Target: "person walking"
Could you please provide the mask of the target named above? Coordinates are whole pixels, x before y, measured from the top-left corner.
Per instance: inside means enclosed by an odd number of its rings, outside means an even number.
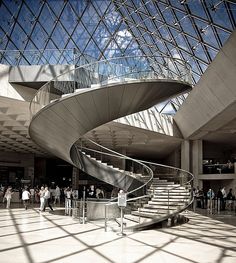
[[[23,190],[22,194],[22,198],[25,209],[26,210],[29,208],[27,207],[30,199],[31,194],[30,193],[27,189],[26,185],[25,188]]]

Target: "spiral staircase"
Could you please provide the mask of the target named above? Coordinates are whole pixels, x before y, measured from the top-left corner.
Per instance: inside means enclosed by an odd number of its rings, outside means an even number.
[[[157,68],[152,57],[137,56],[111,59],[81,66],[73,70],[59,76],[43,86],[36,94],[31,103],[30,108],[32,118],[30,123],[29,132],[32,140],[47,151],[79,168],[88,174],[125,191],[128,205],[125,209],[125,218],[127,222],[127,228],[140,229],[161,222],[165,221],[169,218],[176,219],[178,214],[189,206],[192,202],[191,185],[193,178],[192,174],[176,168],[134,159],[123,155],[96,143],[86,138],[87,133],[97,127],[124,116],[147,109],[162,101],[187,91],[191,88],[190,81],[191,77],[188,65],[181,60],[175,59],[182,68],[181,75],[172,68],[173,59],[166,58],[168,68]],[[119,164],[123,162],[116,159],[132,162],[132,171],[127,171]],[[117,206],[117,198],[113,198],[108,202],[106,207]],[[110,218],[106,218],[107,223]]]

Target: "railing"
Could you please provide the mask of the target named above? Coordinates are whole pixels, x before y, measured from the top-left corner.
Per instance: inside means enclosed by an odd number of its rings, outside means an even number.
[[[232,163],[226,163],[222,164],[203,164],[203,174],[231,174],[236,173],[236,165],[235,165]]]
[[[36,94],[30,104],[31,118],[40,110],[56,100],[66,95],[69,95],[82,89],[95,88],[100,88],[111,84],[114,85],[131,82],[140,81],[173,80],[188,84],[191,84],[191,73],[190,68],[187,63],[181,60],[172,58],[155,56],[151,57],[143,56],[137,56],[133,57],[125,57],[95,62],[81,66],[57,77],[43,86]],[[127,213],[134,209],[135,206],[142,204],[144,199],[152,197],[155,192],[148,193],[146,188],[149,188],[153,178],[153,171],[149,166],[154,166],[154,163],[145,163],[142,161],[130,158],[91,141],[88,142],[93,144],[93,148],[86,146],[77,144],[77,150],[84,151],[97,159],[97,154],[101,160],[105,161],[109,164],[109,159],[116,158],[121,162],[125,159],[131,171],[121,171],[122,166],[118,173],[123,174],[124,184],[122,188],[126,191],[128,206],[124,212]],[[176,182],[181,180],[181,186],[188,183],[187,176],[183,176],[184,172],[182,169],[181,172],[175,173]],[[132,177],[134,179],[130,181],[137,183],[137,187],[132,188],[124,182]],[[110,200],[106,207],[113,205],[117,205],[117,197]],[[119,169],[119,162],[115,162],[115,166]],[[158,64],[156,60],[161,60],[163,65]],[[175,169],[172,167],[165,167],[165,169]],[[183,209],[190,203],[189,199]],[[180,66],[177,68],[175,67],[176,63]],[[110,162],[114,165],[114,159]],[[168,208],[168,216],[171,214]],[[162,165],[156,166],[164,168]],[[170,199],[168,190],[168,200]]]
[[[182,60],[175,58],[156,56],[149,57],[147,56],[131,56],[129,57],[114,58],[107,60],[103,60],[80,66],[60,75],[44,85],[35,95],[30,104],[31,117],[44,107],[54,100],[58,99],[63,95],[72,93],[78,91],[79,89],[92,88],[94,87],[98,88],[105,85],[122,83],[132,81],[136,81],[155,80],[159,79],[164,80],[174,80],[186,83],[191,85],[191,70],[189,64]],[[163,65],[159,65],[158,61],[162,61]],[[175,67],[177,63],[178,67]]]
[[[147,190],[151,183],[152,182],[153,174],[152,170],[147,166],[138,160],[136,160],[107,148],[96,143],[91,140],[83,138],[83,140],[80,140],[77,144],[77,149],[84,154],[85,154],[90,158],[104,166],[112,168],[115,172],[119,171],[120,182],[125,182],[123,186],[118,188],[123,188],[127,198],[128,208],[129,210],[133,206],[130,204],[136,202],[148,197]],[[105,206],[105,231],[107,227],[109,219],[116,220],[117,213],[113,213],[113,207],[111,212],[109,214],[109,209],[112,206],[117,207],[118,203],[118,193],[114,196],[104,196],[110,199]],[[134,180],[138,180],[140,183],[137,187],[133,188],[128,179],[128,177],[132,177]],[[109,175],[110,177],[114,176],[109,170]],[[105,168],[100,167],[104,174]],[[124,167],[124,160],[126,164],[126,170]],[[123,211],[127,211],[127,207],[126,209]],[[117,185],[114,186],[119,187]]]
[[[152,169],[153,173],[154,173],[152,181],[157,177],[161,180],[168,180],[168,182],[172,182],[176,183],[172,186],[169,186],[169,189],[162,190],[158,190],[158,194],[167,194],[167,204],[168,208],[166,214],[162,214],[160,218],[157,214],[152,217],[155,223],[167,220],[167,219],[176,218],[177,215],[187,209],[193,203],[194,199],[193,192],[192,194],[194,176],[189,172],[182,169],[156,163],[138,160],[145,164]],[[143,203],[143,199],[151,199],[155,194],[155,188],[153,187],[148,190],[146,195],[129,199],[130,204],[124,211],[126,216],[135,209],[137,210],[137,205],[139,206],[138,211],[139,213],[138,220],[134,220],[137,225],[135,227],[139,227],[143,223],[141,220],[142,216],[142,212],[140,212],[140,208],[147,202]],[[180,196],[182,200],[176,210],[170,210],[171,200],[171,192],[179,189],[179,190],[183,188],[184,187],[189,194],[186,196]],[[108,203],[105,211],[112,205],[117,205],[117,203]],[[108,220],[105,216],[105,231],[107,228],[107,224]]]
[[[83,139],[77,146],[79,150],[95,161],[100,162],[107,166],[117,170],[119,168],[121,172],[126,176],[132,176],[143,182],[143,186],[131,191],[127,191],[127,207],[121,210],[124,216],[130,215],[132,211],[137,210],[142,207],[142,205],[152,198],[155,194],[155,188],[150,187],[153,180],[153,173],[160,179],[164,179],[176,183],[165,190],[158,190],[158,193],[167,193],[168,205],[167,213],[163,215],[160,221],[174,216],[187,208],[193,201],[192,189],[193,177],[191,173],[181,169],[165,165],[133,159],[118,153],[100,145],[90,140]],[[110,220],[116,220],[117,214],[113,214],[113,213],[118,205],[118,195],[114,197],[111,196],[111,200],[105,205],[105,230],[106,232]],[[180,196],[183,200],[176,210],[170,210],[171,200],[171,191],[181,189],[186,188],[187,196]],[[130,169],[122,170],[122,163],[124,159],[126,162],[126,166]],[[134,223],[141,224],[141,214],[139,214],[139,219]],[[141,187],[144,190],[137,195],[135,195],[135,191],[140,190]],[[123,227],[123,222],[116,221],[121,228]],[[88,146],[81,146],[86,145]]]
[[[194,175],[191,173],[185,170],[178,168],[166,165],[158,164],[152,162],[142,161],[144,163],[150,167],[153,171],[154,172],[154,176],[158,176],[159,179],[169,180],[167,181],[173,182],[179,186],[174,186],[169,189],[168,192],[168,204],[169,206],[170,199],[169,197],[170,191],[180,189],[181,187],[185,187],[187,191],[188,189],[190,194],[189,196],[192,198],[186,200],[186,206],[182,208],[185,209],[190,205],[191,205],[194,199],[192,191],[193,187],[193,185]]]
[[[122,188],[126,193],[127,197],[130,198],[141,192],[145,195],[147,187],[149,186],[151,182],[153,177],[153,173],[151,169],[141,161],[131,158],[120,153],[116,152],[101,145],[89,139],[83,138],[76,143],[76,146],[79,151],[93,159],[97,162],[99,162],[105,166],[112,168],[121,173],[123,177],[122,183],[124,183]],[[127,177],[131,177],[141,182],[141,186],[140,184],[136,189],[129,190],[131,186],[125,183],[128,183]],[[111,202],[117,200],[117,195],[115,198],[111,198]],[[124,160],[126,164],[126,169],[124,166]],[[88,144],[88,147],[84,146]],[[145,183],[143,180],[145,177]]]

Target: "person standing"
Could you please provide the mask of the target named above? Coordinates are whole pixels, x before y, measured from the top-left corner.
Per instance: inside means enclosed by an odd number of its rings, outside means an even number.
[[[26,185],[25,188],[23,190],[22,194],[22,198],[25,209],[26,211],[28,209],[27,205],[28,205],[30,198],[31,195],[29,191],[28,192]]]
[[[215,196],[214,191],[211,189],[209,189],[207,193],[207,209],[210,214],[212,214],[213,210],[213,200]]]
[[[58,185],[57,184],[55,191],[55,195],[54,204],[58,203],[56,202],[58,201],[59,206],[60,204],[60,199],[61,191]]]
[[[44,207],[44,198],[45,190],[43,186],[42,186],[39,192],[40,203],[40,207],[39,211],[43,211]]]
[[[227,196],[226,191],[224,186],[221,190],[223,199],[222,204],[222,210],[224,211],[226,207],[226,200]]]
[[[48,188],[49,187],[45,187],[44,202],[44,206],[43,210],[44,212],[47,206],[49,207],[52,212],[53,210],[53,209],[50,203],[51,201],[51,194]]]
[[[70,214],[72,206],[72,189],[69,187],[67,187],[64,193],[65,195],[65,214],[68,215]]]
[[[10,208],[11,200],[13,193],[11,185],[10,187],[9,185],[5,193],[4,197],[7,201],[7,203],[6,208],[9,209]]]

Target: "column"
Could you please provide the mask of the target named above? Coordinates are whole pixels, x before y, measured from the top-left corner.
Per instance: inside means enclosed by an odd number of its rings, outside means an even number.
[[[184,140],[181,144],[181,169],[188,171],[190,170],[190,142],[188,140]]]
[[[203,172],[202,162],[203,160],[203,151],[202,140],[196,140],[192,142],[192,156],[191,154],[192,160],[192,173],[193,173],[195,177],[194,184],[196,186],[198,185],[201,189],[202,187],[202,179],[201,182],[198,178],[199,174],[202,174]]]

